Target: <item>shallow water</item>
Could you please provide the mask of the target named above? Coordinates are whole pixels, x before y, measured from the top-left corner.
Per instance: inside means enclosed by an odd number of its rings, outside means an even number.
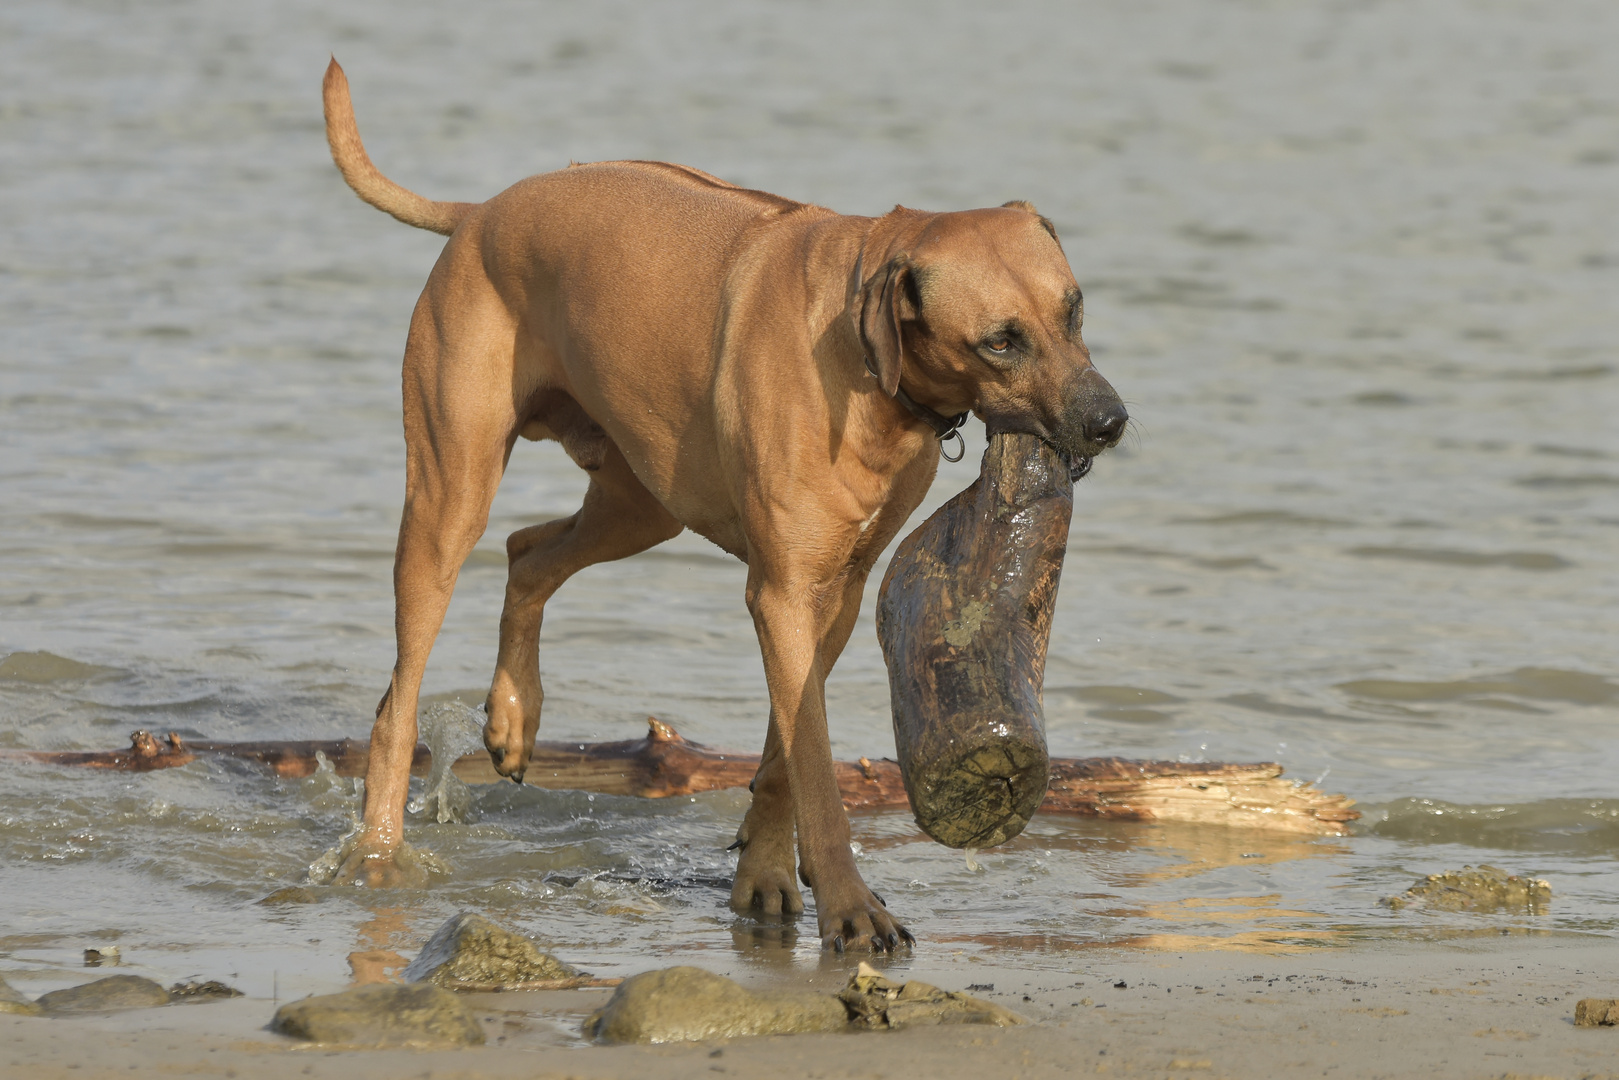
[[[410,307],[441,242],[357,204],[329,165],[317,89],[328,51],[345,61],[372,156],[399,181],[440,198],[476,198],[573,158],[660,157],[854,213],[1033,201],[1056,222],[1087,299],[1087,341],[1136,418],[1135,435],[1081,483],[1047,675],[1046,709],[1054,754],[1269,761],[1363,801],[1358,834],[1334,840],[1044,819],[973,871],[898,814],[856,819],[862,873],[915,926],[933,963],[990,954],[1066,970],[1097,944],[1264,949],[1342,944],[1389,935],[1619,931],[1619,685],[1613,613],[1619,605],[1619,361],[1614,358],[1619,81],[1607,53],[1619,12],[1603,3],[999,5],[532,5],[16,3],[0,11],[0,318],[0,657],[0,710],[0,748],[115,748],[136,726],[220,739],[363,736],[392,662],[390,570],[401,485],[397,363]],[[47,989],[85,945],[112,942],[162,976],[236,974],[251,993],[297,993],[342,981],[350,949],[413,949],[454,909],[474,906],[519,925],[603,974],[708,950],[716,964],[819,964],[814,933],[735,920],[722,905],[741,793],[662,803],[501,787],[475,789],[468,823],[419,823],[410,838],[453,869],[423,890],[317,889],[319,904],[263,907],[348,829],[355,786],[325,774],[294,782],[219,763],[124,777],[0,763],[0,956],[14,983]],[[543,650],[547,738],[630,739],[653,713],[709,745],[757,749],[767,705],[738,563],[688,535],[633,560],[581,573],[549,606]],[[554,445],[522,445],[461,584],[427,678],[438,700],[481,701],[493,661],[506,532],[575,509],[584,481]],[[1550,916],[1393,914],[1375,903],[1424,874],[1484,860],[1552,881]],[[869,613],[828,687],[835,750],[843,757],[891,755],[886,679],[869,621]],[[924,513],[972,480],[983,443],[975,432],[965,462],[943,466]]]

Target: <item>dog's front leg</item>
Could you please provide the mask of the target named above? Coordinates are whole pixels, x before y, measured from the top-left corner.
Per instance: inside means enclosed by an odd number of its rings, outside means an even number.
[[[731,907],[739,913],[759,912],[772,916],[801,914],[805,908],[795,878],[794,821],[793,804],[778,723],[772,712],[761,764],[750,787],[753,801],[737,833],[735,846],[740,854],[732,889]]]
[[[862,880],[851,853],[849,825],[836,782],[825,715],[821,643],[829,621],[841,610],[842,589],[835,583],[768,569],[750,570],[748,601],[760,643],[771,702],[773,725],[780,741],[780,772],[785,775],[798,842],[801,878],[813,889],[822,943],[840,951],[848,944],[866,945],[882,951],[911,938]],[[773,790],[757,815],[750,809],[749,821],[762,828],[767,824],[774,842],[778,843],[784,829],[780,796]],[[761,765],[761,782],[774,782],[769,756]]]

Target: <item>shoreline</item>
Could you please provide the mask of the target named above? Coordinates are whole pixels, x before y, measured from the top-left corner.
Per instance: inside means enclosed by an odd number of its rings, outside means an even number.
[[[43,1080],[161,1074],[264,1078],[297,1075],[348,1080],[394,1077],[705,1077],[759,1070],[781,1076],[872,1077],[926,1074],[947,1078],[1105,1076],[1619,1077],[1619,1028],[1574,1028],[1573,1011],[1579,998],[1619,996],[1619,941],[1578,935],[1490,935],[1423,942],[1383,942],[1270,955],[1225,951],[1175,953],[1113,947],[1085,951],[1075,972],[1027,971],[988,959],[964,964],[922,952],[890,969],[898,976],[966,990],[1015,1010],[1035,1022],[1022,1028],[950,1027],[875,1033],[782,1036],[685,1045],[600,1047],[583,1043],[577,1025],[612,994],[609,989],[469,994],[490,1040],[484,1048],[434,1051],[345,1049],[302,1045],[266,1030],[275,1005],[263,997],[60,1019],[0,1015],[0,1072]],[[733,971],[743,983],[832,991],[843,984],[856,961],[806,972]]]

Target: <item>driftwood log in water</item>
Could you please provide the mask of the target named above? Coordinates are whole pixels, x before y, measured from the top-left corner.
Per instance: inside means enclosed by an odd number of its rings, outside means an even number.
[[[1070,523],[1073,489],[1068,466],[1055,451],[1031,434],[992,434],[976,481],[937,510],[898,546],[881,586],[876,628],[888,666],[898,761],[918,826],[937,841],[955,848],[993,847],[1019,834],[1048,794],[1049,765],[1041,695],[1050,629]]]
[[[1126,820],[1216,824],[1318,835],[1342,835],[1359,815],[1349,799],[1281,778],[1280,765],[1154,762],[1101,758],[1053,760],[1043,812]],[[642,739],[603,743],[538,742],[524,783],[541,788],[657,798],[747,786],[759,765],[759,756],[720,752],[686,740],[665,723],[650,718],[648,734]],[[183,765],[201,758],[231,758],[260,764],[280,776],[298,778],[314,774],[322,754],[342,777],[364,776],[369,745],[353,739],[263,742],[184,741],[172,734],[162,741],[140,730],[128,749],[104,752],[0,751],[0,759],[129,771],[146,771]],[[892,761],[863,759],[835,764],[844,804],[851,811],[904,809],[908,804],[898,765]],[[452,771],[467,784],[501,781],[484,753],[459,758]],[[426,745],[417,745],[412,773],[425,776],[432,759]]]

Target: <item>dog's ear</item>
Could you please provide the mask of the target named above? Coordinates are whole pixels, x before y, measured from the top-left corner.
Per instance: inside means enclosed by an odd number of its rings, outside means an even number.
[[[885,393],[892,397],[898,393],[903,362],[902,320],[918,315],[918,298],[909,255],[900,253],[891,259],[869,279],[857,284],[851,307],[851,312],[868,365]]]
[[[1042,226],[1054,240],[1058,241],[1059,247],[1061,246],[1055,227],[1051,220],[1040,213],[1033,204],[1025,200],[1011,200],[1002,204],[1003,208],[1015,209],[1031,213],[1038,217]]]

